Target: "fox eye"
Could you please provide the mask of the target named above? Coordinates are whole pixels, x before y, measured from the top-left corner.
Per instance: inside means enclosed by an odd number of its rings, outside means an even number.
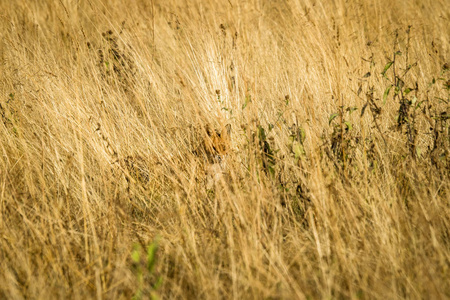
[[[231,124],[227,124],[225,127],[226,131],[228,135],[231,135]]]

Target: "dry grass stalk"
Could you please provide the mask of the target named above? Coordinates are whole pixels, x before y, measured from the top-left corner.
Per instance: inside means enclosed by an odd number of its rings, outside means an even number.
[[[154,299],[158,298],[207,299],[358,299],[449,298],[450,256],[450,153],[449,108],[450,10],[446,1],[300,1],[135,1],[34,1],[0,1],[0,183],[0,299]]]

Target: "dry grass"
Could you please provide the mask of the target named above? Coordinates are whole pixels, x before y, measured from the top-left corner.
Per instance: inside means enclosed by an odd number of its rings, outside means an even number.
[[[322,299],[341,298],[382,299],[418,298],[441,299],[450,297],[450,229],[449,78],[450,12],[448,1],[309,1],[253,1],[181,0],[154,1],[60,0],[36,1],[0,1],[0,152],[0,299],[127,299],[131,298],[240,299]],[[159,246],[147,269],[143,252],[147,246]],[[395,62],[382,77],[381,73],[396,51]],[[383,95],[390,84],[394,85],[383,103]]]

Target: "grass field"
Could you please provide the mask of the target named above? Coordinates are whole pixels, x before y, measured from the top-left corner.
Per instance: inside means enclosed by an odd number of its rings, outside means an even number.
[[[450,4],[447,0],[401,1],[375,0],[336,1],[292,0],[227,0],[142,0],[130,1],[108,0],[0,0],[0,299],[450,299]]]

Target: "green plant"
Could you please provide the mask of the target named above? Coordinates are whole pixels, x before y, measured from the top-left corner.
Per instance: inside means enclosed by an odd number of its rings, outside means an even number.
[[[353,124],[350,120],[351,114],[359,108],[355,107],[350,107],[340,106],[338,112],[330,115],[328,121],[329,125],[332,126],[333,130],[330,137],[324,137],[325,143],[329,147],[326,152],[328,156],[334,163],[337,168],[345,170],[353,158],[353,152],[357,143],[359,143],[359,137],[354,133]]]
[[[445,63],[442,67],[440,75],[437,79],[433,78],[429,87],[436,87],[438,82],[442,82],[442,90],[447,92],[447,99],[441,97],[437,98],[439,107],[428,106],[428,111],[433,110],[431,114],[432,124],[430,128],[433,141],[433,145],[429,152],[431,162],[437,169],[442,170],[450,171],[450,121],[449,123],[450,117],[450,73],[449,64]]]
[[[155,300],[159,299],[157,292],[157,290],[161,285],[163,281],[162,277],[155,275],[155,268],[157,261],[157,254],[159,247],[159,236],[146,248],[146,253],[142,254],[143,250],[140,244],[135,244],[131,253],[131,257],[133,264],[133,273],[135,274],[137,283],[137,289],[132,299],[137,300],[141,299],[145,296],[149,296],[151,299]]]
[[[290,134],[288,140],[288,147],[293,155],[295,161],[295,165],[298,165],[301,159],[305,158],[306,154],[304,147],[304,142],[306,138],[306,133],[304,129],[300,126],[299,126],[295,124],[290,128]]]
[[[399,32],[395,31],[395,36],[393,52],[392,56],[386,64],[381,74],[387,80],[388,84],[383,95],[383,103],[385,104],[392,88],[394,89],[393,96],[393,101],[398,103],[397,120],[397,129],[402,130],[403,126],[406,126],[407,147],[411,156],[416,159],[416,144],[418,133],[416,126],[417,110],[424,101],[418,101],[417,95],[418,87],[417,80],[412,87],[408,83],[412,81],[407,76],[413,67],[417,66],[417,62],[410,64],[409,57],[411,34],[411,25],[406,30],[406,45],[403,53],[399,48]],[[403,68],[400,67],[399,56],[405,55]],[[389,69],[392,73],[388,76]]]

